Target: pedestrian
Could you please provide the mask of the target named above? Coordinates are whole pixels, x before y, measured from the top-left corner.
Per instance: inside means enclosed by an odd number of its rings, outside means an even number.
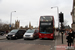
[[[68,28],[67,30],[66,28],[65,35],[67,36],[69,32]]]
[[[71,29],[73,39],[72,46],[73,48],[74,44],[74,39],[75,31],[74,33],[73,29]]]
[[[72,47],[74,46],[71,46],[71,43],[73,43],[74,35],[74,31],[73,33],[72,29],[70,29],[68,34],[66,38],[67,40],[68,45],[67,48],[68,49]]]

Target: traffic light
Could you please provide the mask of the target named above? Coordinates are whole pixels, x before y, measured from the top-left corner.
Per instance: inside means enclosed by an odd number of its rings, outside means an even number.
[[[62,11],[60,14],[59,12],[59,22],[64,22],[63,15]]]

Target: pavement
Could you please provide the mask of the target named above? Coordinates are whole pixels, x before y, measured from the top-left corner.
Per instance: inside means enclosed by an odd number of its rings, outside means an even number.
[[[0,34],[0,40],[6,39],[6,35],[5,33],[2,37]]]
[[[66,49],[67,45],[67,41],[66,43],[67,39],[66,41],[66,35],[64,33],[63,38],[63,45],[62,42],[62,38],[61,33],[59,37],[58,36],[55,42],[55,46],[56,50],[75,50],[75,38],[74,41],[74,46],[73,44],[74,48]]]

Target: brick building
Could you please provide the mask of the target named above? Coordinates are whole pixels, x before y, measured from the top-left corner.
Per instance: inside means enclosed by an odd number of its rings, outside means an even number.
[[[73,30],[75,31],[75,0],[73,0],[73,8],[71,13],[72,17],[72,25],[71,25]]]

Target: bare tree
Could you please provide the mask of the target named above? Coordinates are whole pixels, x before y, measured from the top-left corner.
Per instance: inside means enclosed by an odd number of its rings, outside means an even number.
[[[2,29],[3,24],[1,18],[0,21],[0,29]]]
[[[64,20],[63,25],[65,26],[69,25],[67,23],[69,22],[66,20]]]

